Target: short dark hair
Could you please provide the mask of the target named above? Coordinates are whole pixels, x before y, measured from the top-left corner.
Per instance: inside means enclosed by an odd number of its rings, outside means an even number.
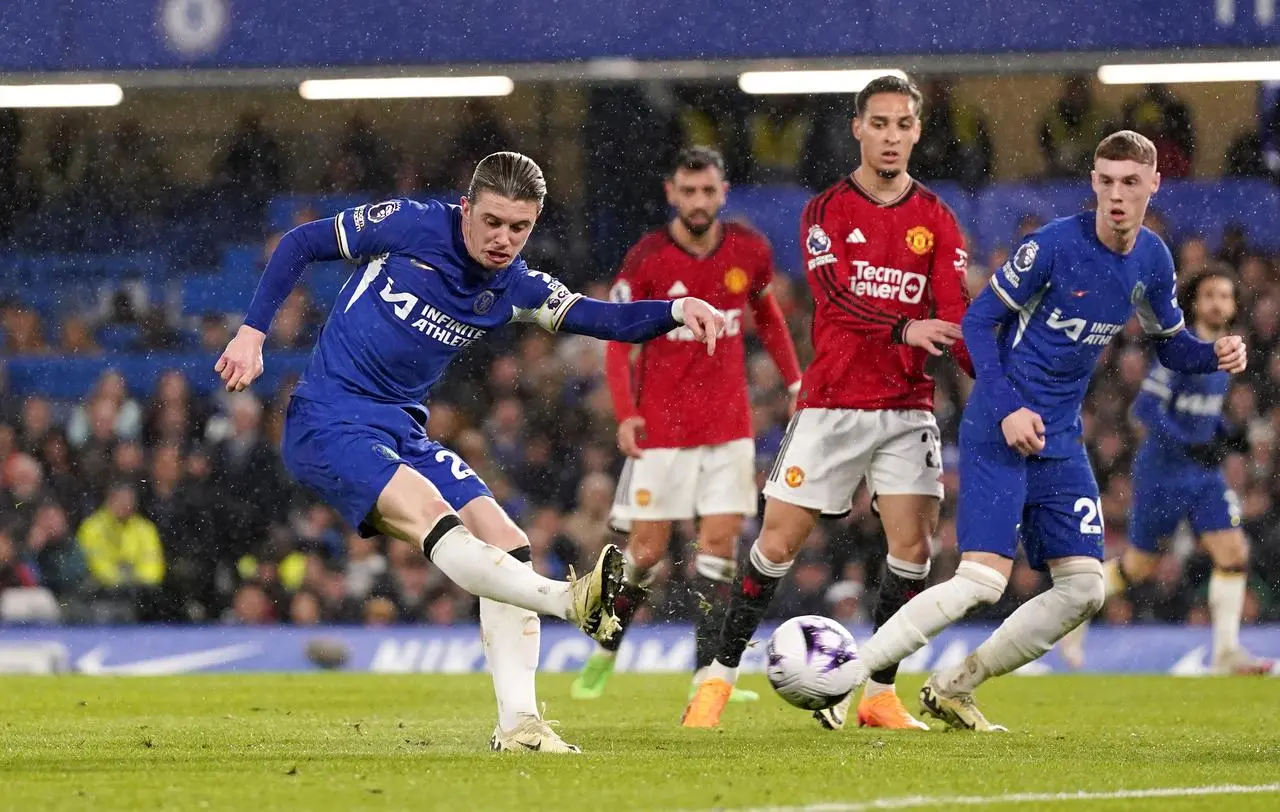
[[[1241,310],[1240,287],[1236,274],[1225,265],[1214,265],[1197,273],[1179,287],[1177,296],[1178,304],[1187,322],[1191,324],[1195,323],[1195,316],[1194,305],[1203,284],[1213,279],[1222,279],[1231,283],[1237,316]]]
[[[1102,159],[1122,161],[1129,160],[1154,167],[1157,165],[1157,150],[1153,142],[1145,136],[1132,130],[1121,130],[1105,137],[1099,144],[1095,151],[1094,160]]]
[[[676,159],[669,175],[673,179],[679,170],[699,171],[709,168],[716,168],[724,178],[726,171],[724,158],[718,150],[709,146],[701,145],[694,145],[681,150]]]
[[[540,213],[548,190],[541,168],[531,158],[516,152],[504,151],[488,155],[477,164],[467,192],[467,198],[474,203],[480,193],[486,190],[515,201],[534,201]]]
[[[877,77],[870,82],[857,94],[855,102],[856,116],[860,118],[865,114],[870,98],[875,95],[885,93],[897,94],[906,96],[910,99],[914,114],[919,117],[922,111],[923,103],[923,95],[915,83],[910,78],[903,78],[893,74],[888,74]]]

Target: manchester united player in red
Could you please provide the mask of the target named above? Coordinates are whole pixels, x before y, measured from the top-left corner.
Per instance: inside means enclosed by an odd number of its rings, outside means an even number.
[[[968,302],[964,279],[967,257],[956,218],[943,202],[905,172],[912,148],[920,136],[921,95],[913,83],[889,75],[872,80],[858,96],[852,130],[860,145],[861,165],[849,176],[811,200],[802,216],[801,233],[809,284],[816,303],[813,334],[816,357],[804,374],[797,411],[765,488],[766,502],[762,531],[736,584],[716,656],[685,712],[683,723],[690,727],[715,727],[732,690],[740,660],[776,589],[820,515],[847,514],[857,486],[865,480],[885,529],[888,545],[887,567],[873,618],[878,627],[924,587],[942,494],[940,441],[933,413],[933,382],[925,372],[926,359],[950,347],[964,370],[972,370],[958,325]],[[906,711],[893,689],[897,665],[873,675],[858,707],[859,724],[891,728],[928,729]],[[841,706],[821,712],[820,721],[831,729],[843,726],[850,697]]]
[[[614,300],[700,296],[726,314],[726,326],[713,357],[682,328],[641,346],[633,362],[633,345],[609,342],[606,357],[606,372],[618,421],[618,446],[628,458],[619,483],[612,519],[615,526],[630,533],[625,555],[626,581],[615,608],[623,628],[593,654],[571,689],[574,698],[599,698],[614,667],[615,655],[630,620],[667,553],[673,521],[699,518],[694,591],[701,597],[696,626],[696,682],[714,657],[736,568],[736,545],[745,517],[757,513],[753,432],[746,377],[743,314],[750,307],[759,337],[795,397],[801,375],[794,347],[778,304],[769,290],[773,269],[771,248],[763,237],[747,227],[719,220],[728,189],[721,154],[704,146],[683,150],[664,189],[677,216],[666,226],[643,237],[627,254],[613,289]],[[739,700],[756,699],[754,692],[742,691],[730,696]],[[698,396],[689,396],[691,381]]]

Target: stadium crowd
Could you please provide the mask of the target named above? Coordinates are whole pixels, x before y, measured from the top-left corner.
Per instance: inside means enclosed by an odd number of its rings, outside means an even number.
[[[40,615],[70,623],[213,622],[244,624],[459,622],[475,618],[475,600],[451,585],[409,546],[362,538],[286,475],[277,450],[291,379],[272,392],[200,395],[177,370],[164,374],[152,391],[131,391],[117,372],[105,372],[82,403],[11,394],[0,359],[0,590],[43,588],[55,598]],[[514,328],[496,341],[472,348],[432,396],[429,434],[463,456],[530,537],[538,571],[557,578],[590,560],[613,535],[607,522],[621,460],[598,341]],[[1180,277],[1222,263],[1242,279],[1239,327],[1251,348],[1249,371],[1228,394],[1229,421],[1248,430],[1250,453],[1227,459],[1227,479],[1240,497],[1244,526],[1254,550],[1245,622],[1280,619],[1280,503],[1280,259],[1251,251],[1247,236],[1236,229],[1214,254],[1200,237],[1174,246]],[[102,355],[104,330],[133,324],[146,352],[189,344],[216,360],[235,321],[210,313],[194,324],[177,324],[129,290],[119,290],[95,307],[48,324],[18,297],[0,297],[0,337],[4,358],[35,354]],[[817,612],[851,623],[866,620],[864,594],[875,590],[885,546],[865,492],[850,516],[819,525],[771,608],[775,617]],[[1109,555],[1124,542],[1131,490],[1129,470],[1140,432],[1127,413],[1150,363],[1134,324],[1109,347],[1086,408],[1086,435],[1101,485]],[[1173,542],[1155,581],[1107,604],[1101,620],[1118,624],[1157,621],[1204,623],[1208,560],[1182,535]],[[919,176],[978,182],[993,162],[980,113],[950,103],[945,86],[932,84],[930,98],[945,115],[927,123]],[[938,415],[946,439],[947,497],[930,582],[948,579],[958,562],[953,515],[956,428],[968,384],[948,359],[937,363]],[[283,183],[278,146],[250,117],[224,155],[216,183],[250,190],[262,202]],[[1069,83],[1041,128],[1047,175],[1077,173],[1072,142],[1094,143],[1105,123]],[[767,356],[754,344],[749,373],[757,436],[757,472],[762,481],[780,444],[787,419],[787,397]],[[797,140],[788,135],[785,109],[780,120],[743,118],[732,127],[744,165],[760,180],[807,182],[809,171],[787,174],[761,160]],[[1164,95],[1142,97],[1122,116],[1165,140],[1174,173],[1189,159],[1195,135],[1185,109]],[[301,289],[292,295],[273,324],[267,351],[309,348],[325,316]],[[648,620],[687,619],[694,603],[686,588],[688,528],[672,541],[680,565],[661,574]],[[718,100],[690,94],[672,118],[679,140],[724,141],[725,123],[714,116]],[[808,295],[801,283],[779,276],[774,287],[804,361],[808,342]],[[372,167],[338,159],[333,185],[393,190],[403,185],[386,159]],[[1045,587],[1045,578],[1022,563],[1016,568],[1006,597],[988,613],[1000,618]],[[469,126],[475,152],[503,146],[497,123],[479,115]],[[1006,257],[1000,248],[971,264],[970,288],[976,291]],[[588,295],[607,298],[609,265],[594,278],[571,280]],[[338,157],[382,154],[361,141],[358,127]],[[652,226],[656,184],[634,193],[651,201],[643,222]],[[562,248],[536,245],[551,264]],[[1164,231],[1157,211],[1148,225]]]

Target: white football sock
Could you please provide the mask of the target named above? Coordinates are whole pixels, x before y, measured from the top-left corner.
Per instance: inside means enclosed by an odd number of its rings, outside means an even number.
[[[1214,569],[1211,575],[1208,588],[1208,604],[1213,630],[1213,654],[1216,659],[1239,648],[1239,632],[1246,595],[1247,583],[1245,573]]]
[[[478,539],[460,524],[446,532],[435,545],[430,557],[433,564],[455,583],[471,594],[520,607],[538,613],[567,619],[571,604],[570,586],[568,582],[551,580],[540,575],[502,550]]]
[[[500,729],[511,732],[519,723],[521,714],[538,715],[536,692],[536,675],[540,652],[540,618],[536,612],[481,597],[479,603],[482,640],[486,658],[493,682],[497,701]]]
[[[1038,658],[1051,649],[1056,642],[1099,610],[1105,600],[1103,568],[1100,562],[1092,559],[1075,559],[1052,566],[1053,587],[1024,604],[1012,613],[988,639],[960,664],[937,674],[936,684],[944,694],[970,693],[986,679],[1008,673]]]
[[[962,561],[952,579],[923,591],[909,602],[884,624],[860,650],[858,660],[869,674],[899,662],[928,643],[929,639],[948,626],[964,617],[973,607],[998,601],[1007,585],[1007,579],[994,569],[971,561]]]
[[[734,685],[738,674],[738,668],[725,666],[717,660],[713,660],[712,664],[700,670],[702,677],[697,683],[715,678],[721,679]]]

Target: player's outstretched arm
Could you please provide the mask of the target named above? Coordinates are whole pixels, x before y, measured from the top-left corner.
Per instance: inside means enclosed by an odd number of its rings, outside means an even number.
[[[1244,371],[1247,365],[1247,350],[1242,338],[1238,336],[1226,336],[1214,342],[1203,342],[1185,329],[1179,329],[1169,337],[1157,339],[1157,356],[1161,364],[1174,371],[1192,374],[1199,374],[1221,371],[1238,374]]]
[[[239,391],[248,387],[263,371],[262,347],[274,315],[296,285],[302,273],[310,262],[342,259],[333,219],[305,223],[286,233],[271,256],[245,317],[244,323],[214,367],[229,391]]]
[[[608,340],[635,343],[641,343],[660,336],[681,325],[688,327],[696,339],[707,344],[709,353],[713,353],[716,341],[724,328],[724,314],[697,298],[687,297],[671,301],[652,300],[616,303],[581,296],[568,307],[559,328],[567,332]]]

